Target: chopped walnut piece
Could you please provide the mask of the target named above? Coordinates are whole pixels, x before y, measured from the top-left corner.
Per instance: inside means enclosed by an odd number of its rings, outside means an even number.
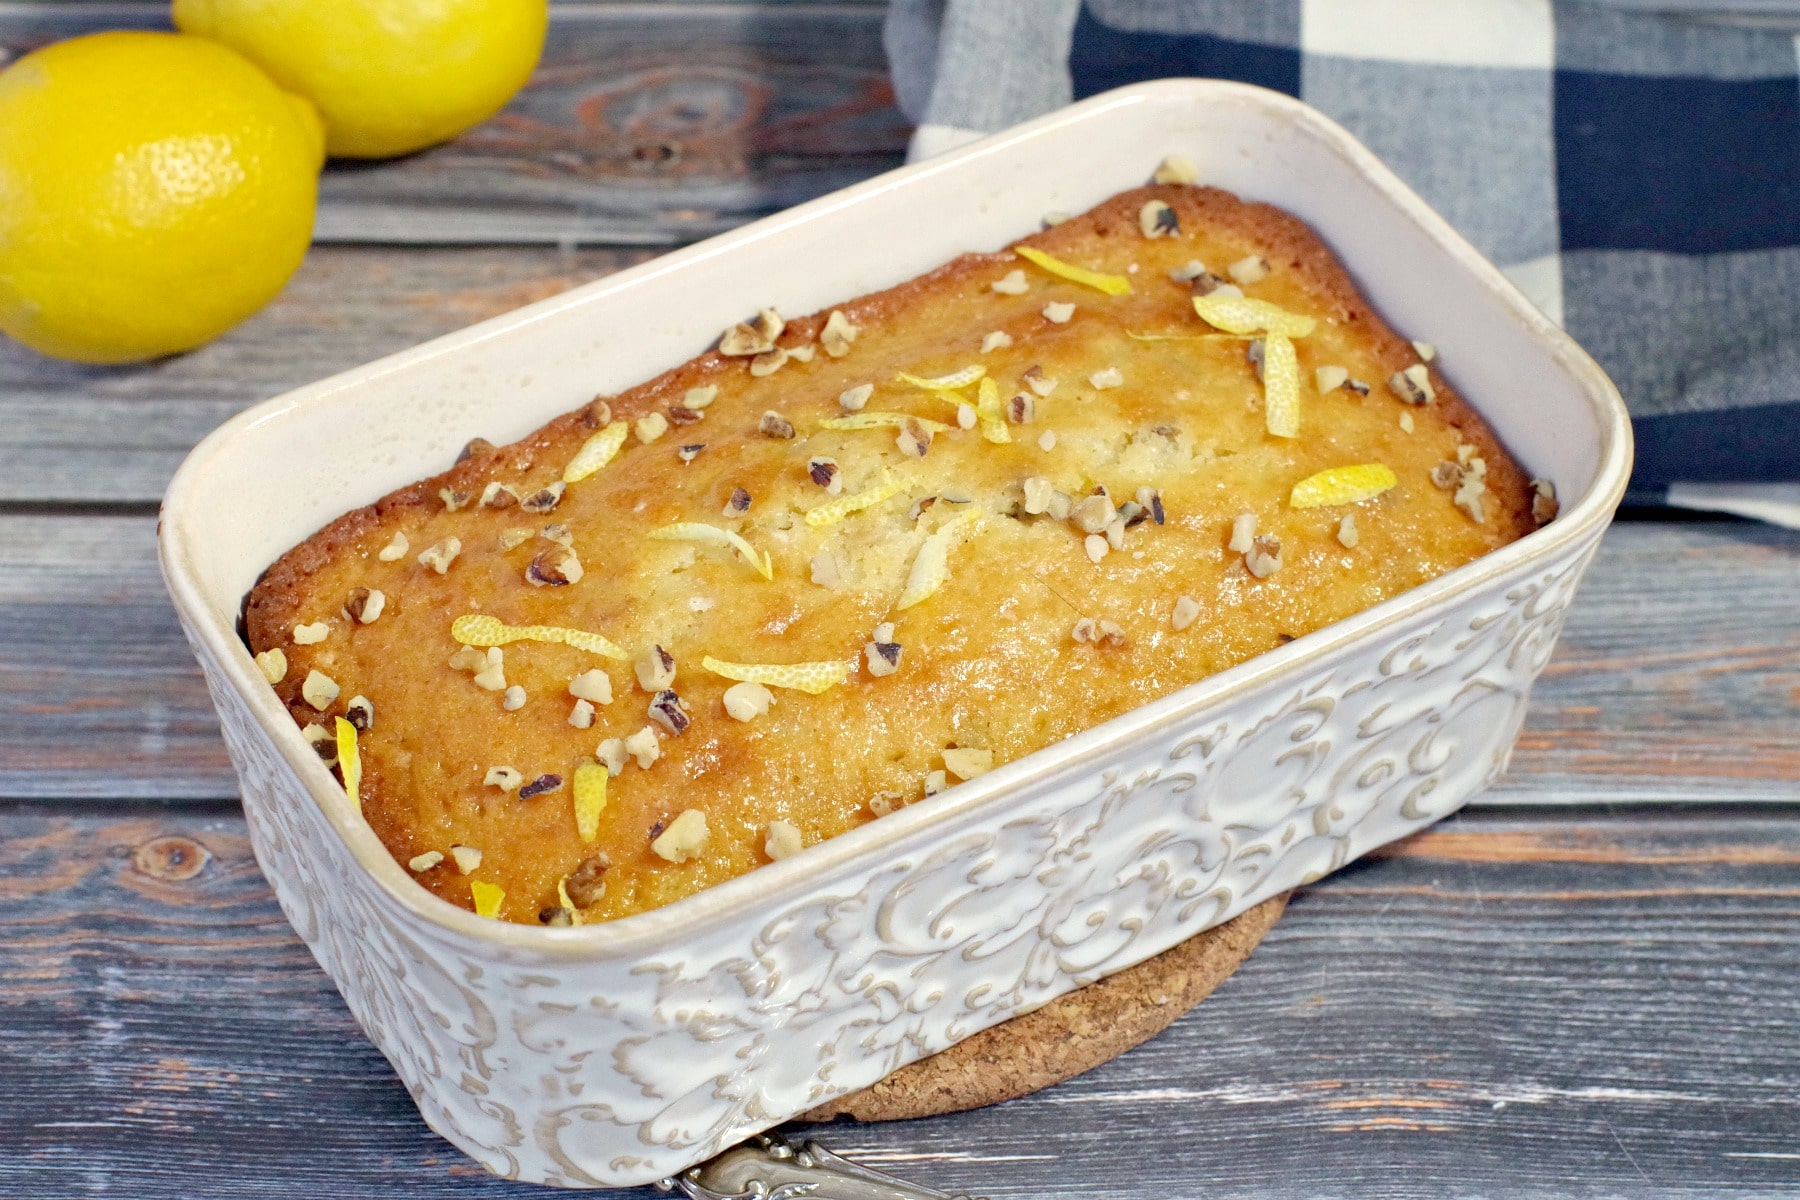
[[[506,688],[503,694],[502,706],[505,711],[516,711],[523,708],[528,699],[527,694],[523,686],[515,684]]]
[[[1146,485],[1138,488],[1136,495],[1137,502],[1145,509],[1150,519],[1158,526],[1166,523],[1166,511],[1159,491]]]
[[[843,582],[842,572],[835,556],[830,551],[822,551],[809,559],[809,580],[816,585],[828,588],[839,587]]]
[[[330,633],[330,625],[324,621],[319,621],[308,624],[297,624],[292,631],[292,641],[297,645],[310,645],[324,641]]]
[[[558,522],[544,526],[538,535],[545,540],[573,550],[573,533],[566,524]]]
[[[624,739],[616,738],[605,739],[599,743],[596,752],[596,759],[614,776],[620,775],[624,770],[628,757]]]
[[[1121,386],[1125,380],[1122,373],[1117,367],[1108,367],[1090,375],[1088,381],[1091,386],[1098,390],[1104,390]]]
[[[1087,496],[1075,508],[1072,514],[1072,520],[1082,532],[1092,534],[1104,531],[1116,516],[1116,510],[1109,496],[1103,493]]]
[[[653,726],[647,725],[623,740],[623,748],[636,762],[640,769],[648,769],[661,755],[660,741]]]
[[[1251,549],[1244,557],[1246,569],[1258,579],[1266,578],[1281,568],[1281,543],[1273,534],[1263,534],[1255,537]]]
[[[977,411],[974,405],[965,402],[957,404],[956,423],[961,429],[968,430],[975,428],[978,417]]]
[[[462,546],[459,538],[451,535],[422,551],[417,560],[419,564],[432,570],[441,576],[445,574],[450,566],[461,552]]]
[[[896,445],[904,455],[916,458],[925,457],[932,442],[933,435],[929,428],[915,420],[909,419],[903,422],[896,436]]]
[[[794,361],[805,363],[811,362],[815,354],[815,347],[809,344],[794,347],[786,351],[787,356]]]
[[[510,527],[501,533],[498,543],[503,552],[508,552],[527,541],[533,536],[532,532],[529,528]]]
[[[1197,181],[1199,174],[1198,167],[1191,159],[1180,155],[1169,155],[1162,159],[1153,175],[1153,182],[1164,185],[1177,184],[1192,184]]]
[[[559,791],[564,787],[563,776],[546,772],[519,789],[519,799],[529,799]]]
[[[1344,367],[1333,365],[1319,366],[1315,371],[1315,385],[1318,392],[1323,395],[1341,387],[1349,378],[1348,372]]]
[[[286,676],[288,665],[285,652],[279,648],[273,648],[253,656],[255,664],[266,680],[271,685],[280,683]]]
[[[1126,522],[1123,518],[1115,516],[1114,520],[1109,523],[1103,532],[1105,538],[1110,548],[1114,550],[1124,550]]]
[[[1109,619],[1102,619],[1097,622],[1095,633],[1094,644],[1112,647],[1121,647],[1127,644],[1128,640],[1121,626]]]
[[[524,781],[523,773],[510,766],[498,765],[489,767],[483,779],[484,786],[493,787],[505,792],[511,792],[518,788]]]
[[[1260,282],[1268,277],[1272,268],[1267,260],[1256,254],[1252,254],[1233,263],[1226,270],[1235,283],[1246,286]]]
[[[780,347],[776,347],[756,356],[750,360],[749,372],[753,377],[762,378],[772,375],[786,364],[790,356],[788,351]]]
[[[1013,339],[1006,331],[992,331],[985,335],[981,344],[981,352],[985,354],[998,349],[1003,349],[1013,345]]]
[[[536,555],[526,567],[525,580],[533,586],[565,586],[579,582],[585,574],[578,557],[572,549],[556,544]]]
[[[574,915],[571,909],[559,905],[546,907],[539,910],[538,917],[540,923],[549,927],[568,927],[574,925]]]
[[[1144,203],[1140,208],[1138,215],[1138,223],[1143,236],[1151,239],[1179,235],[1180,231],[1179,221],[1173,208],[1163,201],[1152,199]]]
[[[340,693],[340,687],[334,680],[314,668],[308,674],[302,685],[302,697],[314,710],[324,711],[335,701]]]
[[[442,852],[435,850],[430,850],[413,857],[408,862],[409,869],[415,873],[422,873],[435,867],[445,861],[445,856]]]
[[[359,624],[370,624],[379,619],[385,609],[386,597],[382,590],[358,587],[351,590],[347,598],[345,608],[348,615]]]
[[[1351,376],[1342,385],[1344,389],[1364,398],[1370,394],[1370,386],[1365,382]]]
[[[319,724],[313,723],[302,728],[302,735],[323,763],[328,766],[335,765],[338,759],[335,731]]]
[[[1416,406],[1422,406],[1432,403],[1435,398],[1435,390],[1429,378],[1428,368],[1422,364],[1415,364],[1390,376],[1388,380],[1388,386],[1395,396],[1403,402]]]
[[[1007,403],[1007,417],[1013,424],[1024,424],[1033,422],[1035,414],[1035,402],[1032,396],[1021,391],[1010,397]]]
[[[663,832],[651,842],[651,850],[666,861],[677,864],[687,862],[702,852],[709,838],[709,831],[705,814],[695,809],[686,809],[671,821]]]
[[[673,735],[683,734],[691,723],[684,704],[674,690],[662,690],[653,697],[647,709],[647,715]]]
[[[596,668],[582,672],[573,678],[568,687],[569,695],[601,705],[612,703],[613,693],[610,678],[604,671]]]
[[[770,822],[766,827],[764,843],[764,853],[772,860],[777,861],[797,854],[805,847],[800,830],[790,822],[778,819]]]
[[[596,708],[593,703],[585,699],[577,699],[574,704],[567,719],[567,724],[578,729],[590,729],[594,723],[596,716]]]
[[[467,506],[472,500],[471,493],[446,487],[439,490],[439,497],[447,512],[455,512]]]
[[[1029,285],[1023,269],[1013,269],[1001,278],[990,285],[991,290],[996,293],[1008,295],[1023,295],[1028,289]]]
[[[479,437],[471,438],[456,455],[455,463],[459,464],[479,455],[485,455],[494,452],[496,446],[489,440]]]
[[[1235,553],[1246,554],[1252,549],[1258,519],[1254,513],[1245,512],[1234,519],[1228,549]]]
[[[812,482],[823,488],[830,494],[841,494],[843,487],[842,474],[835,459],[828,457],[812,457],[808,463],[808,474]]]
[[[767,713],[774,702],[774,696],[768,687],[756,681],[743,681],[734,684],[725,691],[722,700],[727,715],[740,722],[749,722]]]
[[[671,405],[667,411],[667,418],[674,426],[685,426],[697,423],[703,419],[704,415],[701,411],[690,408],[684,405]]]
[[[711,405],[717,397],[719,389],[716,385],[705,385],[687,389],[684,394],[683,406],[697,412],[703,410]]]
[[[1084,549],[1091,562],[1098,563],[1105,557],[1109,550],[1109,543],[1104,535],[1096,533],[1087,535],[1084,542]]]
[[[1403,410],[1400,414],[1398,423],[1402,431],[1409,434],[1415,432],[1415,421],[1413,415],[1410,411]]]
[[[1042,311],[1044,318],[1053,324],[1065,324],[1069,322],[1076,311],[1076,307],[1073,303],[1065,302],[1051,302],[1046,305]]]
[[[1347,514],[1341,518],[1335,535],[1340,544],[1347,549],[1352,549],[1356,547],[1359,541],[1359,535],[1353,514]]]
[[[1047,398],[1056,388],[1058,381],[1045,375],[1040,366],[1034,365],[1021,374],[1021,381],[1041,398]]]
[[[838,401],[841,407],[848,411],[859,411],[863,409],[867,402],[872,396],[874,388],[872,384],[865,383],[848,388],[839,394]]]
[[[1058,490],[1052,492],[1046,512],[1053,520],[1062,521],[1068,519],[1074,510],[1074,498],[1065,492]]]
[[[729,517],[742,516],[748,512],[752,503],[751,495],[747,490],[741,487],[734,487],[722,510],[723,515]]]
[[[500,647],[487,648],[483,665],[474,673],[473,682],[484,690],[495,691],[505,691],[506,685],[504,673],[503,652]]]
[[[1037,443],[1041,451],[1048,452],[1053,450],[1057,443],[1057,438],[1054,430],[1045,430],[1040,436]]]
[[[379,561],[386,562],[396,561],[405,556],[409,548],[409,542],[405,534],[397,531],[386,545],[377,554]]]
[[[1182,265],[1171,269],[1168,273],[1170,279],[1177,283],[1189,283],[1194,279],[1207,273],[1207,269],[1203,262],[1197,259],[1192,259]]]
[[[653,644],[638,657],[634,664],[634,670],[640,687],[646,692],[655,694],[672,687],[676,679],[677,665],[674,656],[659,644]]]
[[[794,438],[797,432],[791,421],[779,412],[768,410],[762,415],[758,428],[759,432],[766,437],[785,440]]]
[[[372,703],[365,696],[357,695],[347,703],[345,716],[347,721],[359,732],[365,732],[373,726],[374,710]]]
[[[570,901],[579,908],[587,908],[597,903],[604,897],[606,885],[604,876],[612,864],[609,856],[603,852],[597,852],[581,862],[564,881],[564,890]]]
[[[1023,509],[1029,515],[1039,515],[1047,512],[1054,492],[1050,479],[1034,476],[1025,479],[1022,484],[1024,500]]]
[[[1453,504],[1460,509],[1476,524],[1485,524],[1485,515],[1483,497],[1487,490],[1483,474],[1473,471],[1465,471],[1453,497]]]
[[[830,313],[820,333],[820,343],[830,358],[840,358],[848,354],[859,333],[859,328],[851,323],[842,311],[833,309]]]
[[[1190,627],[1200,614],[1200,606],[1197,600],[1185,594],[1178,596],[1171,613],[1171,624],[1174,630],[1181,631]]]
[[[1540,526],[1551,522],[1559,514],[1559,504],[1554,485],[1551,481],[1541,478],[1533,478],[1530,484],[1533,493],[1531,512],[1535,523]]]
[[[1464,467],[1455,461],[1444,460],[1435,465],[1430,474],[1430,481],[1437,487],[1444,490],[1453,490],[1461,483],[1464,473]]]
[[[518,503],[519,498],[515,490],[506,484],[491,480],[485,487],[479,499],[480,507],[499,509],[512,507]]]
[[[994,757],[992,750],[969,747],[952,747],[943,751],[942,757],[946,771],[961,780],[974,779],[992,770]]]
[[[1433,343],[1415,340],[1410,343],[1423,363],[1432,363],[1437,358],[1437,350]]]
[[[450,849],[450,855],[459,872],[465,876],[470,874],[480,867],[483,857],[482,850],[464,845],[452,845]]]
[[[678,447],[678,458],[684,465],[692,462],[705,448],[705,444],[689,444]]]
[[[587,429],[598,430],[611,423],[613,418],[610,405],[604,397],[596,396],[582,413],[582,423]]]
[[[901,793],[890,791],[880,791],[871,797],[867,803],[868,810],[877,818],[889,815],[904,806],[904,798]]]
[[[555,510],[566,492],[567,484],[561,480],[557,480],[534,492],[520,499],[519,503],[522,510],[538,514],[546,514]]]
[[[785,322],[773,308],[763,308],[753,320],[735,325],[725,331],[720,340],[719,351],[723,356],[744,357],[757,355],[770,351],[785,327]]]
[[[1244,294],[1238,286],[1209,271],[1200,274],[1189,281],[1191,295],[1198,297],[1215,295],[1240,297]]]
[[[653,412],[637,420],[634,424],[634,430],[640,442],[646,444],[653,443],[666,433],[669,427],[669,421],[662,413]]]
[[[873,677],[885,677],[897,672],[903,651],[902,645],[892,641],[878,638],[865,644],[864,652],[868,673]],[[891,626],[887,637],[892,638]]]
[[[946,776],[946,771],[942,769],[927,772],[924,783],[924,791],[927,796],[938,794],[946,790],[949,785]]]

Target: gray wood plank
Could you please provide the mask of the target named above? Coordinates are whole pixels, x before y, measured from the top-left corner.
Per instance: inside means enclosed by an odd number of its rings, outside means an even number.
[[[1800,608],[1792,599],[1800,572],[1800,534],[1755,525],[1627,523],[1610,531],[1535,696],[1509,777],[1480,803],[1531,804],[1661,801],[1800,801]],[[153,519],[138,516],[0,515],[0,696],[0,797],[231,798],[237,793],[203,686],[164,595],[155,560]]]
[[[317,239],[330,241],[493,242],[668,244],[694,240],[846,185],[900,163],[910,129],[894,105],[880,35],[882,7],[876,3],[596,4],[555,5],[544,57],[531,81],[499,115],[447,145],[380,163],[333,162],[322,179]],[[48,42],[99,28],[168,27],[167,7],[140,4],[0,4],[0,62]]]
[[[1062,1086],[994,1109],[890,1126],[835,1125],[816,1131],[827,1146],[930,1183],[996,1197],[1425,1198],[1790,1196],[1800,1193],[1800,902],[1800,812],[1785,809],[1467,814],[1302,892],[1250,962],[1199,1008],[1142,1048]],[[0,1143],[0,1193],[8,1196],[249,1198],[528,1197],[541,1192],[488,1178],[424,1128],[399,1085],[282,919],[255,869],[237,816],[203,811],[56,812],[0,808]],[[169,869],[171,845],[192,873]]]

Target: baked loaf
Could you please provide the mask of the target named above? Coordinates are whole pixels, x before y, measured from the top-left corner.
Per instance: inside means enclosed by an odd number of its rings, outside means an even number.
[[[340,767],[377,836],[436,895],[503,920],[565,924],[618,918],[672,902],[927,797],[1379,602],[1514,540],[1554,514],[1549,488],[1529,480],[1436,369],[1434,352],[1387,329],[1318,238],[1287,213],[1210,188],[1173,183],[1132,190],[996,253],[970,253],[919,279],[786,324],[771,311],[725,333],[718,346],[627,393],[600,398],[504,448],[476,440],[452,468],[336,520],[275,562],[247,599],[247,636],[260,666],[322,757]]]

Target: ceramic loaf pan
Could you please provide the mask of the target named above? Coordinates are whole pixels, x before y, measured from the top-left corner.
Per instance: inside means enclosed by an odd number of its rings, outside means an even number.
[[[1534,680],[1628,477],[1630,427],[1617,393],[1594,363],[1344,131],[1293,98],[1233,83],[1167,80],[1112,92],[922,165],[912,166],[264,404],[225,424],[193,452],[168,489],[160,534],[163,571],[223,722],[258,859],[284,910],[437,1131],[500,1176],[575,1187],[649,1182],[993,1024],[1118,970],[1452,812],[1504,770]],[[1143,180],[1167,153],[1192,157],[1206,182],[1285,207],[1313,225],[1396,330],[1437,343],[1450,376],[1528,470],[1556,483],[1563,515],[1541,530],[1419,588],[915,806],[667,907],[607,924],[555,930],[483,920],[420,889],[364,824],[260,676],[233,626],[243,597],[269,562],[332,518],[443,467],[472,434],[509,441],[601,392],[620,390],[700,352],[720,330],[765,303],[796,314],[898,283],[968,250],[1004,246],[1053,210],[1078,211]]]

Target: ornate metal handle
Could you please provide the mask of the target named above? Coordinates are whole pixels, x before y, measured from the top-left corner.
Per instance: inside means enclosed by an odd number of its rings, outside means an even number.
[[[948,1193],[911,1183],[847,1161],[809,1140],[797,1146],[779,1137],[761,1137],[727,1150],[707,1162],[674,1177],[658,1180],[655,1186],[666,1192],[678,1192],[690,1200],[863,1200],[983,1200],[979,1197]]]

